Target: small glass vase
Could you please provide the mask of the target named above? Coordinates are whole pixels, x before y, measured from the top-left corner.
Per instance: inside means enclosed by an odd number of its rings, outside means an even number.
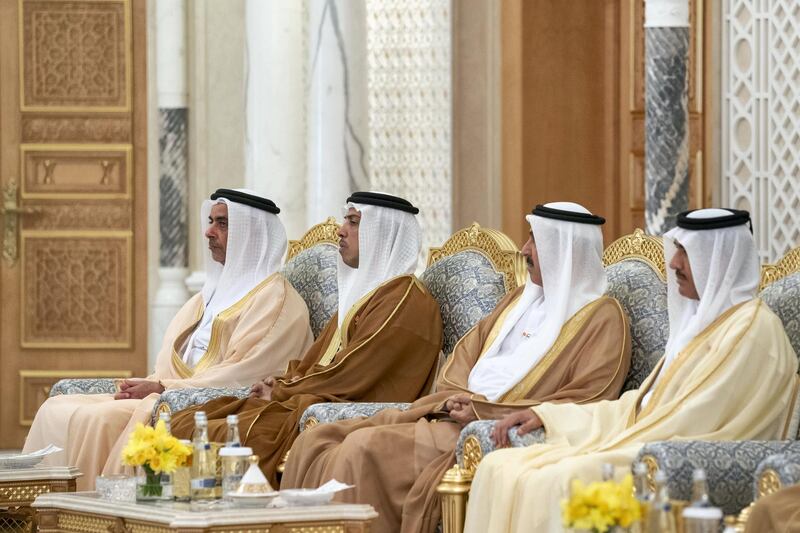
[[[170,474],[162,472],[157,473],[152,470],[148,464],[136,467],[137,478],[136,489],[136,502],[149,501],[167,501],[173,498],[172,482]]]

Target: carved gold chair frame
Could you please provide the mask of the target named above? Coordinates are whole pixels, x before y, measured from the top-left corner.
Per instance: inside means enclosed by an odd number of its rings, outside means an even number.
[[[334,217],[328,217],[324,222],[314,225],[298,240],[289,240],[286,261],[287,262],[302,252],[318,244],[325,243],[329,243],[333,245],[338,245],[339,241],[338,233],[339,224]]]
[[[442,500],[442,524],[444,533],[462,533],[464,525],[467,501],[472,480],[484,453],[479,440],[470,434],[465,440],[463,446],[463,467],[457,464],[446,472],[437,488]],[[639,228],[632,233],[617,239],[606,248],[603,255],[603,264],[607,266],[625,260],[637,260],[649,265],[663,282],[666,278],[666,271],[662,240],[659,238],[647,235]]]
[[[800,246],[789,251],[777,263],[762,265],[759,291],[787,276],[800,272]],[[765,469],[757,481],[757,499],[779,491],[782,487],[778,473],[771,469]],[[641,458],[648,470],[647,480],[652,491],[655,487],[655,475],[658,470],[658,463],[655,457],[650,455],[646,455]],[[738,531],[743,532],[754,502],[743,510],[736,518],[734,528]],[[677,501],[676,504],[685,506],[688,502]]]

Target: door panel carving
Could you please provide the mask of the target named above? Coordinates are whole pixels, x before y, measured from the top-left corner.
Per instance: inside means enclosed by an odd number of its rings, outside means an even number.
[[[21,145],[23,185],[21,193],[23,198],[47,198],[54,199],[77,198],[128,198],[130,194],[129,180],[131,163],[131,145]]]

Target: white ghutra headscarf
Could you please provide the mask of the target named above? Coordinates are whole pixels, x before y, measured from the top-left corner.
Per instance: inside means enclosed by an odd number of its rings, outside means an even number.
[[[415,216],[408,212],[382,206],[348,202],[344,208],[345,215],[350,207],[360,211],[359,236],[359,268],[351,268],[344,263],[340,256],[338,260],[338,323],[340,327],[349,309],[363,296],[390,279],[402,275],[413,274],[416,270],[421,244],[421,229]]]
[[[287,239],[284,226],[275,214],[225,198],[205,200],[201,208],[201,224],[204,236],[212,206],[221,203],[227,204],[228,213],[227,246],[224,265],[214,260],[207,246],[204,253],[206,280],[201,292],[205,308],[202,319],[187,343],[182,359],[192,368],[206,352],[211,336],[211,328],[215,316],[240,300],[265,279],[279,269],[287,248]],[[237,192],[258,196],[256,192],[245,189],[236,189]]]
[[[607,279],[602,262],[603,244],[602,231],[597,223],[582,223],[533,215],[526,216],[534,238],[542,276],[542,286],[536,285],[528,278],[520,299],[507,315],[496,338],[471,371],[467,387],[474,393],[482,394],[491,401],[496,401],[526,376],[542,359],[557,339],[564,324],[581,308],[604,295],[607,287]],[[546,208],[588,215],[592,214],[579,204],[568,202],[546,203]]]
[[[641,403],[642,409],[647,405],[658,381],[684,347],[722,314],[732,307],[750,300],[756,296],[760,280],[760,264],[754,240],[745,223],[722,228],[697,230],[677,227],[664,234],[663,238],[665,259],[667,267],[667,288],[669,327],[669,335],[665,350],[664,361],[658,376]],[[676,242],[685,248],[699,300],[690,299],[680,295],[675,271],[668,267],[677,250]],[[731,216],[732,212],[724,209],[712,208],[697,210],[686,214],[686,218],[699,221]]]

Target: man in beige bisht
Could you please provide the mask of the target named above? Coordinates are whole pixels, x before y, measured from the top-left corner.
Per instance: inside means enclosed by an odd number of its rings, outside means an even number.
[[[496,419],[543,401],[588,402],[618,397],[630,363],[630,345],[627,320],[617,301],[604,295],[607,283],[602,261],[601,219],[575,203],[560,202],[539,206],[527,217],[532,233],[523,248],[530,274],[525,286],[516,289],[458,343],[437,384],[437,391],[416,401],[408,411],[386,410],[371,418],[321,425],[301,434],[292,449],[280,487],[315,487],[332,478],[355,485],[354,489],[340,493],[342,500],[371,503],[380,513],[373,527],[375,532],[434,532],[439,521],[440,503],[435,489],[445,471],[454,464],[456,442],[462,426],[476,419]]]
[[[169,325],[152,374],[146,378],[124,380],[117,395],[62,395],[49,398],[38,411],[25,444],[25,451],[34,450],[53,442],[66,450],[56,464],[76,465],[84,475],[78,482],[79,490],[90,489],[103,468],[108,473],[120,468],[119,452],[137,422],[147,423],[161,392],[170,389],[192,387],[238,387],[251,385],[262,377],[282,372],[290,359],[300,356],[313,342],[307,307],[301,297],[278,271],[287,247],[285,229],[276,215],[280,209],[271,201],[244,190],[219,189],[203,204],[202,214],[208,246],[205,263],[207,278],[202,290],[184,305]]]
[[[668,262],[668,308],[670,332],[664,356],[640,389],[627,392],[618,400],[585,405],[547,403],[534,407],[514,423],[522,423],[521,432],[544,426],[547,441],[540,445],[495,452],[481,462],[472,485],[467,513],[466,532],[500,532],[561,531],[560,501],[567,496],[570,479],[577,478],[588,482],[600,479],[603,462],[615,465],[617,478],[625,476],[643,443],[672,439],[729,440],[753,439],[764,440],[781,439],[787,428],[796,381],[797,359],[778,317],[756,296],[760,277],[760,267],[753,238],[746,224],[750,221],[747,211],[706,209],[681,213],[676,228],[664,235],[665,258]]]

